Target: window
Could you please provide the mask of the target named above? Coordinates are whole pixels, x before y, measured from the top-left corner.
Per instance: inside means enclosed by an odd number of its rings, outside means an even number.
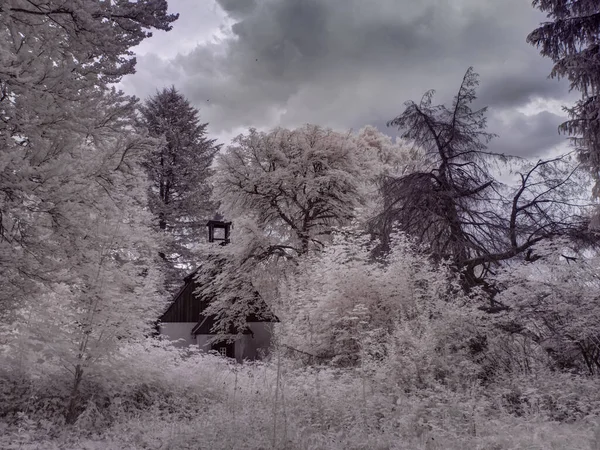
[[[225,238],[225,228],[217,227],[215,227],[213,231],[214,234],[213,239],[218,240],[224,240]]]
[[[222,342],[215,343],[211,345],[211,350],[217,353],[218,355],[229,358],[235,358],[235,345],[232,341],[231,343],[220,341]]]

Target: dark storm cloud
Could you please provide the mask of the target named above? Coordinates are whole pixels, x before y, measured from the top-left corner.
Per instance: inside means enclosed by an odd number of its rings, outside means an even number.
[[[525,42],[526,36],[543,18],[524,0],[456,0],[451,2],[436,0],[218,0],[220,6],[230,17],[227,36],[215,42],[200,44],[192,51],[171,57],[167,66],[156,64],[148,55],[140,57],[138,69],[141,78],[162,80],[166,71],[177,81],[178,86],[201,111],[202,117],[210,122],[212,130],[221,133],[245,127],[295,126],[308,122],[339,128],[359,128],[369,123],[381,124],[401,113],[406,100],[418,100],[427,89],[435,88],[437,103],[451,101],[467,68],[472,65],[481,76],[480,102],[495,111],[520,107],[538,97],[563,99],[566,91],[565,84],[546,79],[552,65]],[[555,142],[555,130],[545,138],[556,122],[553,117],[539,115],[525,120],[531,128],[518,129],[524,139],[535,143],[534,147]],[[506,141],[506,147],[529,153],[528,147],[510,139],[516,125],[493,115],[489,123]]]
[[[217,2],[221,7],[224,11],[233,17],[240,17],[245,16],[249,14],[253,11],[256,6],[256,0],[217,0]]]
[[[488,144],[488,150],[493,152],[534,158],[542,156],[550,150],[568,141],[565,136],[558,133],[558,125],[563,122],[564,118],[555,114],[545,111],[536,114],[528,115],[515,111],[508,112],[504,110],[497,114],[491,111],[487,114],[492,124],[487,131],[499,135]],[[394,138],[403,134],[394,127],[387,127],[387,120],[375,120],[371,124],[383,132]],[[357,126],[355,130],[361,127]]]

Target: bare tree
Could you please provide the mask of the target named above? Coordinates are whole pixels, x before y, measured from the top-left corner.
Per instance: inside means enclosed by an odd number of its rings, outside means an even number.
[[[480,265],[489,270],[490,264],[494,265],[524,253],[526,260],[533,261],[540,257],[534,251],[534,246],[545,240],[561,237],[565,237],[577,242],[588,244],[593,242],[588,231],[589,218],[592,205],[584,196],[585,186],[590,184],[588,177],[580,170],[581,165],[576,162],[573,153],[546,160],[539,160],[535,163],[524,165],[517,174],[519,178],[517,186],[509,190],[502,201],[504,215],[508,217],[505,229],[499,230],[505,238],[499,251],[490,249],[482,255],[466,260],[464,264],[470,272]]]
[[[419,104],[408,101],[404,113],[388,123],[404,131],[402,136],[424,150],[426,162],[425,169],[398,177],[390,176],[382,177],[380,187],[383,200],[383,209],[371,222],[372,229],[380,238],[381,244],[377,250],[384,253],[390,248],[390,234],[395,229],[405,232],[422,244],[435,260],[449,260],[463,276],[463,287],[468,290],[482,284],[493,293],[493,288],[487,284],[486,279],[491,270],[501,262],[527,252],[537,243],[545,239],[582,230],[585,225],[583,200],[570,200],[581,193],[581,180],[574,180],[580,174],[568,156],[540,162],[530,166],[523,164],[518,187],[512,189],[497,180],[490,171],[493,165],[519,159],[487,151],[486,145],[495,135],[486,132],[486,108],[473,111],[470,106],[476,98],[477,74],[469,67],[450,109],[443,105],[432,106],[433,91],[426,92]]]

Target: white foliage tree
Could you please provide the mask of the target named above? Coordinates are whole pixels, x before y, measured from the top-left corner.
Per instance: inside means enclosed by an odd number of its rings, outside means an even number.
[[[110,177],[126,169],[137,145],[131,136],[114,137],[111,144],[96,145],[100,134],[117,133],[132,127],[131,112],[133,100],[109,89],[107,83],[118,81],[125,74],[133,72],[135,61],[129,49],[149,36],[151,28],[168,30],[177,16],[166,14],[167,5],[165,0],[122,1],[102,2],[94,0],[80,0],[69,2],[50,0],[31,1],[9,0],[0,5],[0,170],[0,311],[6,311],[5,306],[33,294],[38,283],[44,284],[52,280],[55,269],[63,264],[53,256],[68,245],[69,236],[78,235],[63,229],[57,216],[57,205],[78,200],[62,194],[66,186],[76,187],[77,183],[71,176],[74,165],[86,165],[87,157],[81,149],[96,148],[96,152],[104,152],[103,158],[90,156],[90,169],[98,161],[114,159],[113,173],[105,169],[83,171],[78,180],[101,185],[110,193],[114,184]]]
[[[474,366],[459,357],[461,352],[466,357],[467,342],[475,333],[476,326],[469,316],[473,311],[465,306],[469,301],[461,292],[457,279],[444,267],[436,267],[423,255],[418,253],[406,239],[398,237],[394,239],[394,250],[385,265],[371,261],[368,241],[348,229],[337,234],[333,244],[320,254],[309,257],[300,262],[297,272],[282,284],[282,297],[285,301],[282,311],[283,322],[282,341],[294,354],[318,363],[328,362],[343,366],[364,364],[368,361],[380,362],[395,372],[394,377],[399,378],[411,385],[417,385],[429,377],[443,376],[442,371],[453,371],[447,365],[452,357],[457,365],[464,363],[463,369],[470,367],[471,375],[475,374]]]
[[[19,312],[5,319],[21,343],[32,344],[36,335],[42,345],[42,360],[57,359],[73,376],[73,386],[66,416],[71,423],[76,418],[80,385],[90,364],[107,355],[123,339],[148,329],[156,304],[156,278],[148,217],[145,213],[147,184],[139,162],[153,143],[135,129],[135,100],[109,86],[135,69],[130,48],[149,36],[151,28],[169,30],[176,16],[167,14],[165,0],[113,1],[78,0],[73,2],[8,0],[0,5],[0,309],[5,312]],[[34,352],[41,347],[25,346]]]
[[[15,221],[11,229],[17,230],[5,243],[12,244],[15,266],[3,272],[16,277],[21,273],[23,286],[35,287],[35,298],[32,291],[20,292],[18,297],[21,315],[14,325],[33,342],[50,338],[51,345],[45,347],[43,359],[51,354],[73,373],[75,382],[72,399],[76,399],[79,386],[85,369],[98,358],[107,356],[120,340],[130,337],[141,337],[156,316],[159,304],[156,295],[157,272],[154,268],[154,251],[150,218],[145,210],[146,188],[139,158],[148,150],[149,142],[124,126],[116,133],[117,124],[104,128],[108,118],[102,113],[97,117],[102,126],[90,129],[87,141],[75,134],[70,136],[68,151],[55,155],[50,166],[36,171],[37,177],[34,182],[38,188],[27,196],[19,215],[7,215]],[[118,102],[118,94],[110,94],[106,99],[106,115],[114,114],[113,102]],[[69,420],[74,420],[75,402],[69,410]],[[116,108],[122,115],[127,109]],[[128,113],[132,119],[132,106]]]
[[[250,216],[271,240],[271,244],[264,248],[262,256],[278,255],[295,256],[305,254],[310,250],[323,247],[333,227],[348,224],[355,216],[357,208],[365,204],[365,186],[374,171],[373,160],[361,141],[349,133],[344,134],[310,125],[294,130],[276,129],[268,133],[250,130],[248,134],[238,136],[222,155],[216,158],[214,199],[221,202],[221,208],[231,217]]]
[[[234,244],[216,247],[207,245],[201,247],[202,261],[194,276],[198,286],[194,294],[207,303],[203,315],[214,317],[212,328],[215,340],[234,340],[240,337],[247,329],[247,321],[266,320],[273,320],[273,309],[267,306],[271,302],[266,302],[259,282],[266,274],[265,267],[249,264],[245,257],[245,247]]]
[[[587,252],[578,253],[572,250],[572,246],[568,241],[561,240],[538,247],[540,259],[535,263],[523,262],[507,269],[498,275],[504,287],[499,298],[511,308],[501,320],[510,325],[511,331],[526,338],[536,347],[548,353],[561,369],[576,369],[596,375],[600,369],[600,309],[598,303],[599,274],[600,261],[597,255],[592,256]]]
[[[230,217],[235,218],[235,231],[231,243],[223,253],[228,253],[226,264],[222,264],[222,272],[212,270],[210,287],[204,282],[203,293],[217,299],[210,307],[220,318],[221,330],[227,330],[229,321],[237,321],[239,328],[244,317],[242,310],[253,314],[256,307],[254,288],[272,305],[281,298],[273,272],[284,276],[289,267],[280,260],[292,261],[323,249],[328,243],[335,228],[366,218],[377,205],[376,178],[383,173],[404,171],[419,159],[419,152],[412,152],[370,126],[356,134],[335,132],[311,124],[298,129],[288,130],[279,128],[267,133],[251,129],[248,134],[238,136],[225,152],[216,158],[213,198]],[[265,282],[256,284],[257,278]],[[236,286],[245,288],[236,290]]]

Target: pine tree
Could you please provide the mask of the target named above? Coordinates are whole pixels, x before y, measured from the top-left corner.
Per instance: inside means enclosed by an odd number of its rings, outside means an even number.
[[[551,21],[543,23],[526,38],[529,43],[539,48],[542,55],[551,58],[555,64],[550,75],[554,78],[567,78],[570,82],[571,89],[580,90],[582,98],[572,107],[565,109],[570,119],[560,126],[560,131],[570,135],[582,161],[592,172],[596,179],[596,195],[600,194],[600,56],[600,3],[596,0],[533,0],[533,6],[546,13]]]
[[[204,239],[205,221],[211,216],[215,208],[210,200],[211,190],[207,180],[211,173],[210,167],[213,159],[221,146],[215,144],[215,140],[206,137],[208,123],[200,123],[198,110],[191,106],[188,100],[173,87],[166,88],[147,100],[142,109],[142,122],[147,128],[151,136],[162,139],[161,143],[149,156],[145,165],[151,181],[150,198],[150,208],[155,217],[157,229],[166,233],[164,246],[159,253],[167,263],[167,288],[175,288],[183,277],[182,271],[189,271],[193,262],[191,249]]]
[[[419,103],[408,101],[404,112],[387,124],[391,126],[397,126],[403,133],[402,137],[413,142],[424,150],[429,167],[423,166],[423,170],[399,177],[383,177],[380,188],[384,199],[383,212],[372,222],[381,239],[381,251],[389,251],[389,239],[393,228],[397,227],[426,245],[434,257],[439,260],[449,258],[458,266],[471,257],[486,252],[490,245],[501,245],[503,241],[496,242],[495,229],[500,225],[501,219],[484,211],[479,211],[475,206],[492,196],[496,183],[488,171],[487,160],[502,155],[489,155],[485,146],[494,136],[486,131],[486,109],[473,110],[469,107],[475,98],[478,76],[470,67],[465,75],[451,108],[441,105],[432,105],[434,91],[428,91]],[[480,224],[476,227],[467,226],[470,222]]]
[[[381,211],[371,222],[372,230],[382,241],[377,251],[384,253],[390,249],[390,237],[394,230],[405,232],[420,243],[438,261],[450,261],[455,269],[462,274],[463,287],[468,290],[481,285],[493,296],[496,290],[486,280],[501,262],[523,255],[532,260],[533,246],[542,241],[561,236],[584,237],[587,221],[586,203],[583,198],[579,173],[568,155],[516,167],[520,180],[515,187],[506,186],[494,177],[491,167],[515,158],[487,151],[486,143],[495,136],[486,132],[486,108],[471,110],[471,104],[476,98],[478,75],[469,67],[451,107],[431,104],[434,91],[427,92],[419,103],[408,101],[403,113],[388,123],[399,128],[403,132],[402,137],[412,142],[424,151],[424,160],[418,170],[398,176],[381,176],[380,190],[383,202]]]

